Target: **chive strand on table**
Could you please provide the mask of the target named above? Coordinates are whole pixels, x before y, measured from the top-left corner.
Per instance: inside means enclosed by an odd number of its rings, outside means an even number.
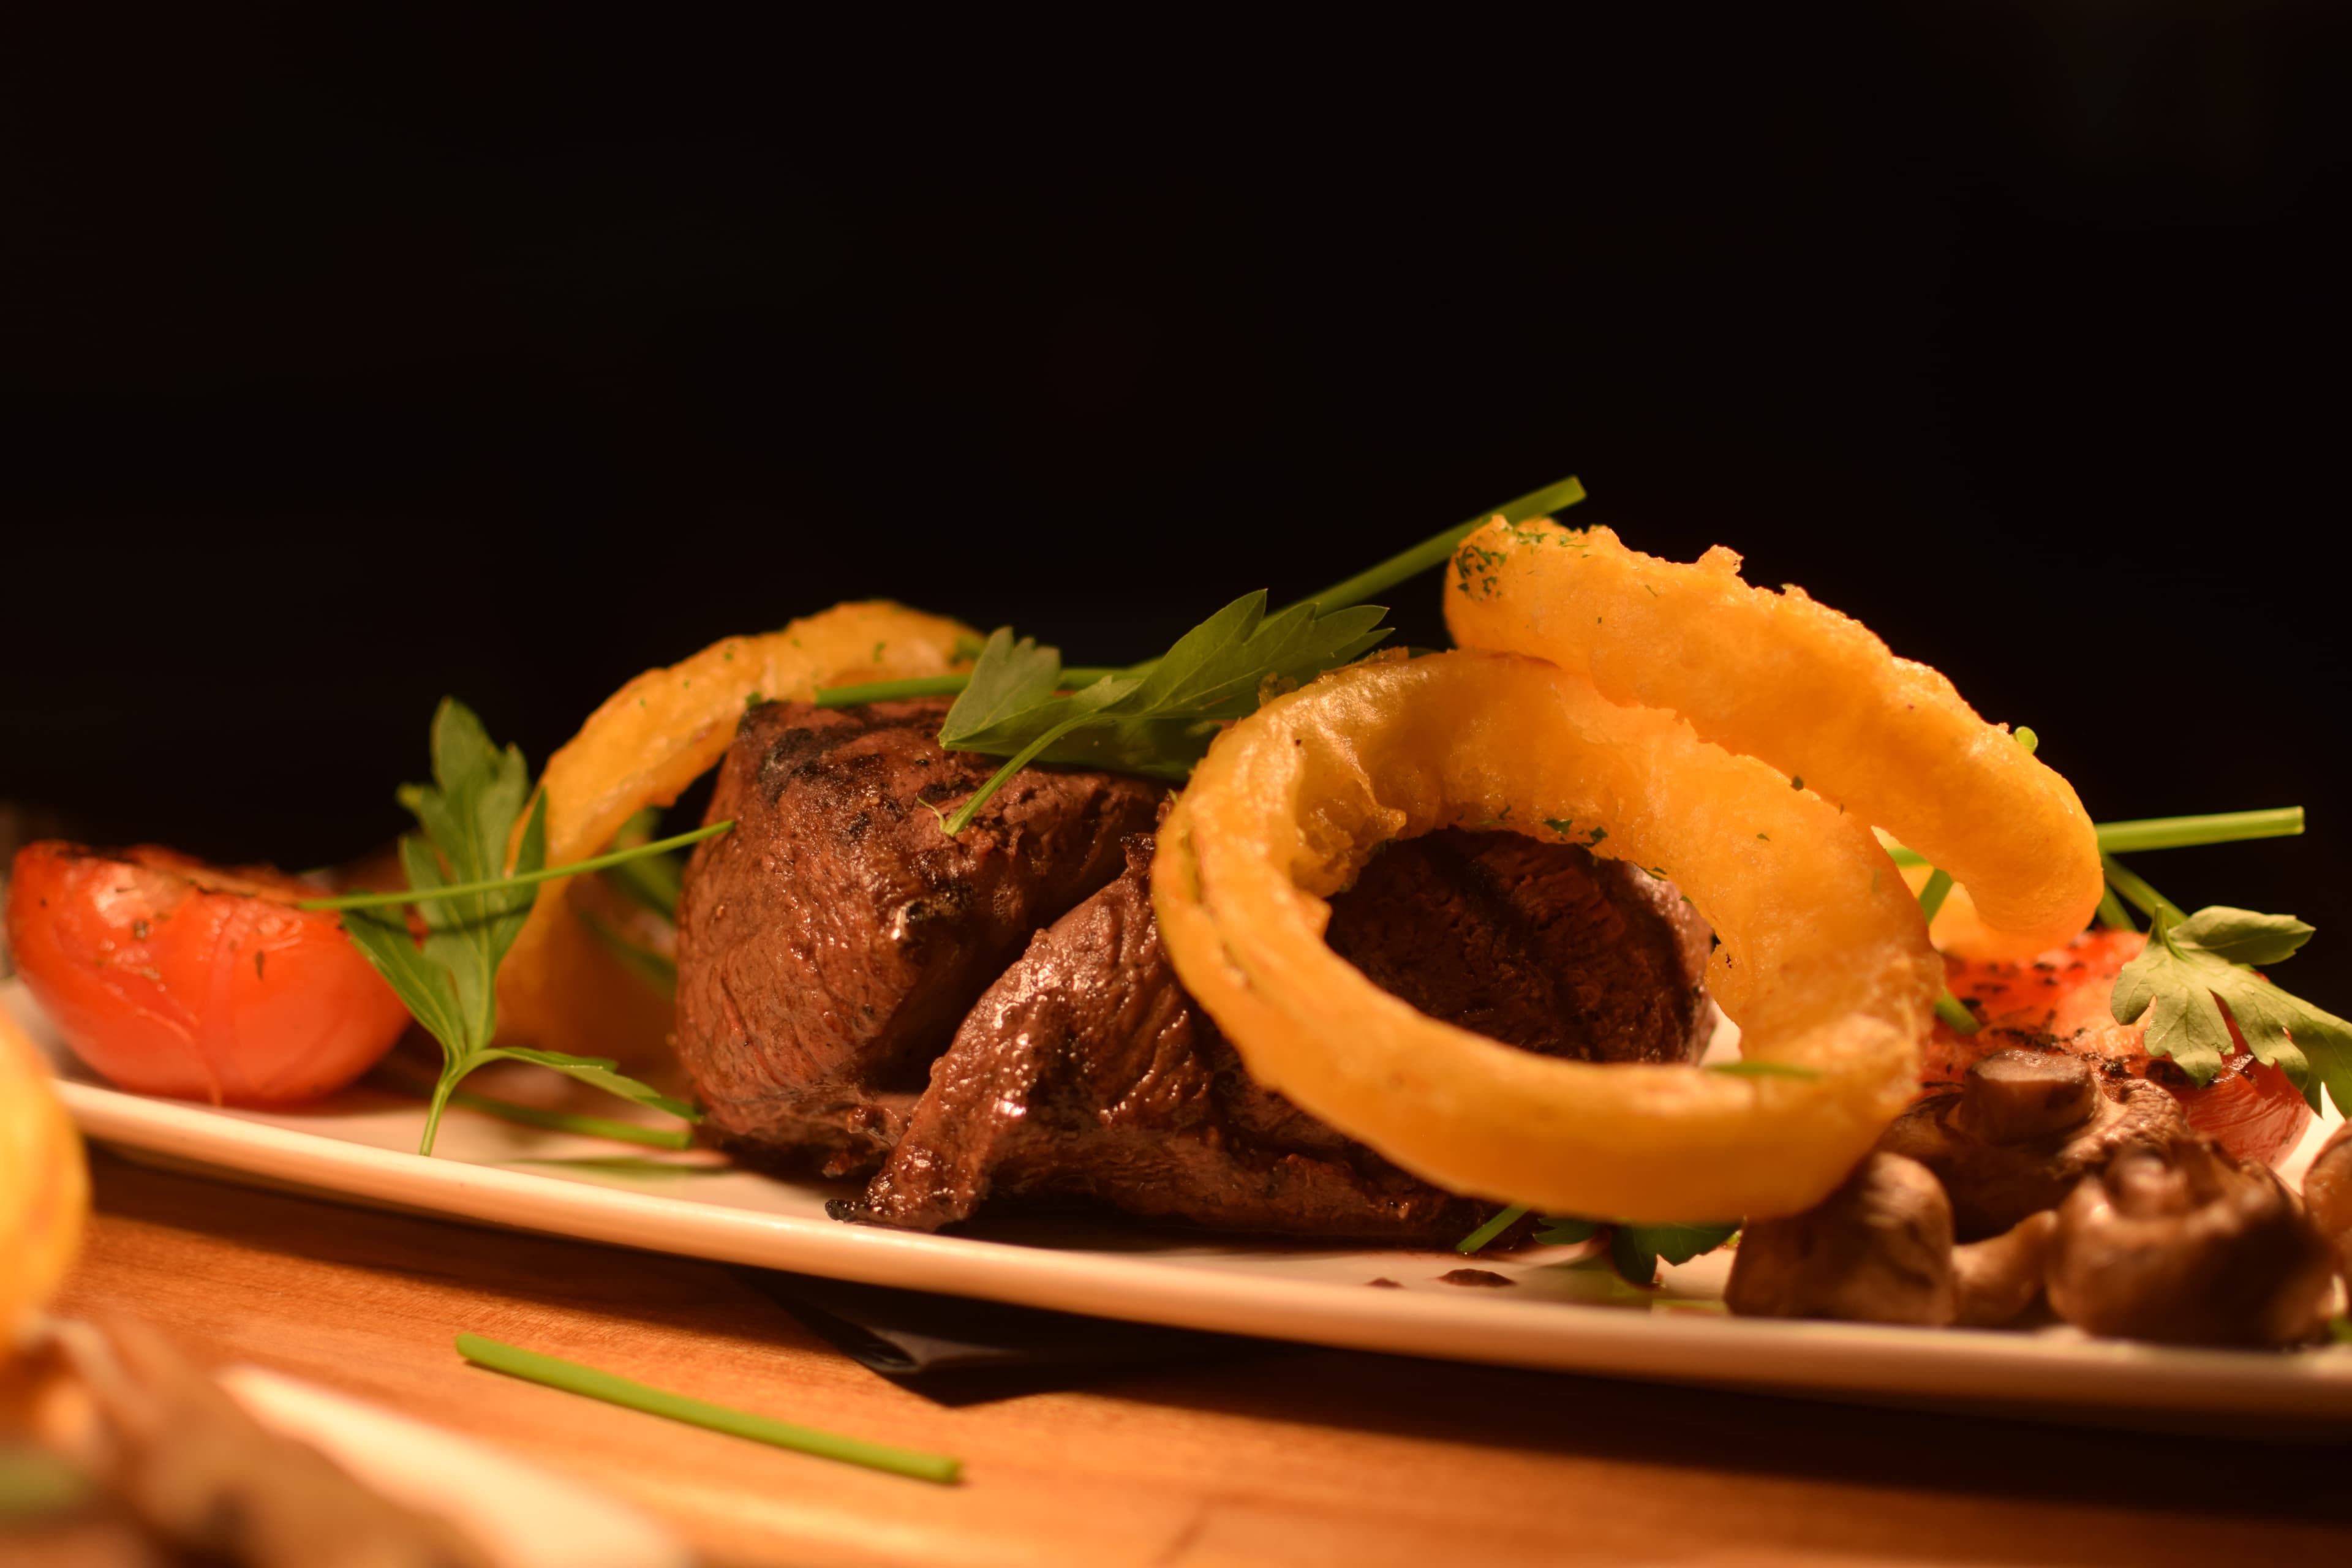
[[[800,1426],[679,1394],[575,1363],[470,1333],[457,1334],[455,1348],[467,1361],[527,1381],[704,1428],[806,1454],[943,1485],[955,1484],[961,1476],[961,1461],[954,1457],[882,1444]]]

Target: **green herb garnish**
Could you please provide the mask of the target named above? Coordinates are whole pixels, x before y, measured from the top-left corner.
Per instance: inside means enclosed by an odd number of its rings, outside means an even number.
[[[677,981],[676,960],[633,940],[628,933],[587,909],[574,905],[569,910],[606,951],[653,989],[667,996],[675,997]]]
[[[317,901],[306,907],[339,908],[354,945],[393,986],[414,1016],[441,1043],[445,1062],[430,1102],[419,1152],[430,1155],[443,1111],[463,1078],[494,1059],[536,1062],[629,1100],[694,1121],[692,1108],[617,1071],[614,1060],[527,1048],[496,1047],[496,972],[530,912],[540,882],[574,868],[544,869],[545,796],[533,799],[509,868],[505,857],[530,791],[527,765],[519,748],[496,749],[476,715],[453,699],[445,699],[435,715],[431,735],[434,784],[403,785],[398,798],[417,818],[422,832],[401,838],[400,852],[410,891]],[[401,904],[415,908],[427,929],[421,951],[398,909]]]
[[[1391,634],[1381,623],[1386,611],[1361,601],[1445,560],[1460,542],[1496,514],[1486,512],[1298,603],[1270,614],[1263,589],[1236,599],[1187,633],[1160,658],[1123,669],[1065,669],[1058,650],[1002,626],[988,638],[970,675],[931,679],[965,683],[940,730],[942,746],[1009,758],[1003,766],[941,825],[952,837],[1017,771],[1035,762],[1066,763],[1179,782],[1186,778],[1223,724],[1255,710],[1263,700],[1364,655]],[[1507,521],[1524,521],[1583,500],[1582,486],[1571,478],[1499,508]],[[880,689],[870,687],[821,691],[818,701],[828,706],[853,693],[870,700]]]
[[[693,1146],[692,1133],[681,1129],[651,1128],[615,1120],[555,1110],[490,1098],[459,1089],[447,1095],[447,1102],[516,1124],[681,1152]]]
[[[1502,1209],[1456,1244],[1454,1250],[1465,1255],[1475,1254],[1492,1242],[1528,1212],[1528,1205],[1514,1205]]]
[[[467,1361],[528,1381],[680,1422],[803,1453],[940,1484],[954,1484],[961,1477],[961,1460],[952,1457],[884,1445],[792,1424],[686,1396],[571,1362],[469,1333],[456,1336],[456,1351]]]
[[[2292,957],[2313,934],[2313,927],[2294,918],[2213,905],[2187,916],[2135,876],[2122,888],[2153,920],[2144,951],[2121,970],[2111,997],[2111,1011],[2120,1024],[2147,1020],[2143,1044],[2150,1054],[2168,1057],[2200,1086],[2210,1083],[2235,1046],[2231,1022],[2257,1060],[2284,1070],[2316,1112],[2323,1087],[2340,1112],[2352,1113],[2352,1024],[2285,992],[2254,971],[2253,964],[2277,964]]]
[[[1546,1218],[1533,1238],[1541,1245],[1574,1245],[1587,1241],[1606,1229],[1611,1263],[1629,1284],[1646,1286],[1654,1283],[1659,1259],[1678,1265],[1723,1246],[1739,1230],[1738,1223],[1664,1222],[1656,1223],[1607,1222],[1571,1217]]]
[[[467,900],[488,895],[503,896],[546,882],[608,869],[639,859],[658,856],[730,830],[734,825],[730,819],[662,839],[552,868],[535,866],[526,870],[520,857],[511,871],[433,886],[417,886],[392,891],[342,895],[299,901],[296,907],[307,910],[346,911]],[[543,826],[533,822],[540,839],[532,854],[543,858]],[[409,793],[426,787],[408,784],[400,794],[404,805],[410,804]],[[526,913],[531,900],[526,898],[521,905]],[[543,807],[534,803],[535,820]],[[509,750],[519,760],[520,752]]]
[[[1022,768],[1039,761],[1076,763],[1173,781],[1185,779],[1223,722],[1253,712],[1270,688],[1288,689],[1361,656],[1388,637],[1381,606],[1356,606],[1321,615],[1312,602],[1268,616],[1263,589],[1237,599],[1185,635],[1147,670],[1105,677],[1069,696],[1055,695],[1064,681],[1059,652],[1000,627],[988,640],[965,690],[942,721],[940,742],[946,748],[1008,757],[1007,763],[942,825],[950,837],[961,832],[984,803]]]
[[[2305,830],[2305,810],[2300,805],[2249,811],[2115,822],[2094,825],[2102,854],[2135,853],[2154,849],[2197,847],[2300,835]],[[1899,867],[1927,865],[1926,857],[1899,845],[1888,845],[1888,853]]]
[[[1822,1075],[1818,1069],[1800,1065],[1765,1060],[1736,1060],[1705,1065],[1703,1070],[1727,1076],[1762,1078],[1780,1078],[1801,1080],[1818,1080]]]
[[[657,809],[647,808],[634,815],[613,841],[615,852],[631,852],[633,857],[613,865],[601,873],[608,883],[642,907],[675,923],[686,861],[675,849],[661,848],[654,835],[661,815]]]
[[[1572,477],[1517,498],[1445,531],[1287,608],[1291,610],[1311,607],[1326,614],[1357,605],[1446,560],[1462,540],[1498,514],[1514,524],[1557,512],[1586,499],[1581,483]],[[825,689],[815,693],[815,706],[836,707],[889,700],[953,694],[964,691],[981,674],[977,668],[971,672]],[[1064,667],[1058,670],[1058,689],[1076,692],[1107,679],[1148,675],[1156,660],[1131,667]],[[973,645],[968,655],[978,659],[985,651],[985,645]],[[967,656],[967,646],[959,644],[958,656]]]

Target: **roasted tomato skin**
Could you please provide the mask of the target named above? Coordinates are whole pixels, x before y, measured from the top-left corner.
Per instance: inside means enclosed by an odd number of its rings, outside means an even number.
[[[2141,933],[2096,929],[2029,963],[1947,957],[1947,984],[1984,1022],[1979,1032],[1963,1037],[1938,1021],[1924,1052],[1923,1089],[1955,1087],[1976,1058],[2000,1049],[2064,1050],[2087,1057],[2108,1077],[2146,1078],[2171,1092],[2191,1125],[2239,1159],[2274,1163],[2296,1147],[2314,1116],[2284,1069],[2254,1060],[2233,1020],[2229,1026],[2233,1047],[2212,1082],[2200,1088],[2168,1059],[2152,1057],[2144,1049],[2145,1021],[2122,1026],[2111,1015],[2111,997],[2119,973],[2146,945]]]
[[[49,840],[25,847],[14,861],[6,912],[7,934],[18,972],[68,1045],[94,1070],[124,1089],[226,1105],[273,1107],[313,1100],[354,1079],[389,1050],[409,1021],[404,1005],[348,941],[335,914],[293,907],[319,890],[278,873],[253,868],[227,871],[155,846],[108,852]]]

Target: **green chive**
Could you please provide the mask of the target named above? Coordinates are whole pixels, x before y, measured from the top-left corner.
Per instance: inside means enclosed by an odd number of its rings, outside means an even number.
[[[2262,810],[2106,823],[2096,826],[2099,847],[2106,855],[2302,835],[2305,827],[2304,808],[2299,805]]]
[[[2305,827],[2304,807],[2297,806],[2251,811],[2114,822],[2094,826],[2099,848],[2105,854],[2133,853],[2155,849],[2206,846],[2303,834]],[[1927,858],[1900,845],[1889,845],[1888,853],[1899,867],[1927,865]]]
[[[601,870],[646,856],[667,852],[726,832],[735,825],[730,820],[666,838],[580,861],[516,876],[484,879],[426,889],[406,889],[302,900],[295,906],[303,910],[341,910],[392,907],[470,896],[541,883]]]
[[[2097,916],[2101,925],[2109,930],[2137,932],[2138,927],[2111,885],[2104,885]]]
[[[1822,1077],[1818,1069],[1793,1064],[1762,1060],[1736,1060],[1706,1065],[1704,1070],[1727,1076],[1759,1078],[1782,1078],[1803,1080],[1815,1080]]]
[[[815,693],[815,706],[835,708],[880,701],[958,694],[969,684],[969,674],[949,674],[824,689]]]
[[[604,948],[653,988],[667,996],[675,996],[678,980],[675,960],[638,944],[615,927],[583,907],[572,906],[572,911]]]
[[[814,706],[831,709],[879,701],[959,694],[968,687],[971,676],[968,672],[818,689],[814,695]],[[1132,668],[1116,668],[1108,667],[1065,667],[1060,684],[1066,689],[1080,689],[1108,677],[1137,674],[1150,668],[1149,664]]]
[[[806,1454],[945,1485],[961,1478],[961,1461],[956,1458],[878,1444],[788,1423],[685,1396],[577,1363],[468,1333],[459,1333],[454,1342],[458,1353],[470,1362],[524,1380],[677,1421]]]
[[[1934,1005],[1936,1016],[1959,1034],[1971,1035],[1980,1030],[1981,1026],[1969,1009],[1947,988],[1939,996]]]
[[[1586,493],[1579,479],[1570,477],[1495,508],[1419,543],[1299,603],[1312,603],[1324,614],[1367,601],[1423,571],[1443,564],[1467,536],[1486,524],[1497,512],[1513,523],[1549,515],[1585,500]]]
[[[2185,912],[2162,895],[2142,878],[2126,867],[2111,854],[2103,854],[2102,860],[2107,881],[2116,891],[2144,913],[2153,918],[2161,910],[2168,911],[2171,919],[2177,921],[2186,919]]]
[[[511,1123],[662,1149],[683,1151],[693,1147],[693,1135],[686,1130],[653,1128],[617,1120],[554,1110],[494,1099],[461,1089],[451,1092],[447,1103],[464,1107]]]
[[[1475,1254],[1493,1241],[1529,1211],[1526,1205],[1514,1205],[1502,1210],[1455,1245],[1456,1253],[1466,1255]]]
[[[1953,887],[1953,879],[1948,872],[1941,868],[1935,868],[1918,894],[1918,902],[1924,918],[1931,926]]]

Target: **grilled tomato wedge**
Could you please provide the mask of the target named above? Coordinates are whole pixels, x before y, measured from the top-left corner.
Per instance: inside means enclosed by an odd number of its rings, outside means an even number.
[[[221,868],[157,846],[103,852],[56,840],[27,845],[15,858],[6,910],[8,940],[23,979],[77,1056],[116,1086],[140,1092],[240,1106],[284,1105],[317,1098],[356,1079],[386,1052],[406,1026],[409,1014],[395,994],[351,944],[334,914],[295,907],[320,889],[266,868]]]

